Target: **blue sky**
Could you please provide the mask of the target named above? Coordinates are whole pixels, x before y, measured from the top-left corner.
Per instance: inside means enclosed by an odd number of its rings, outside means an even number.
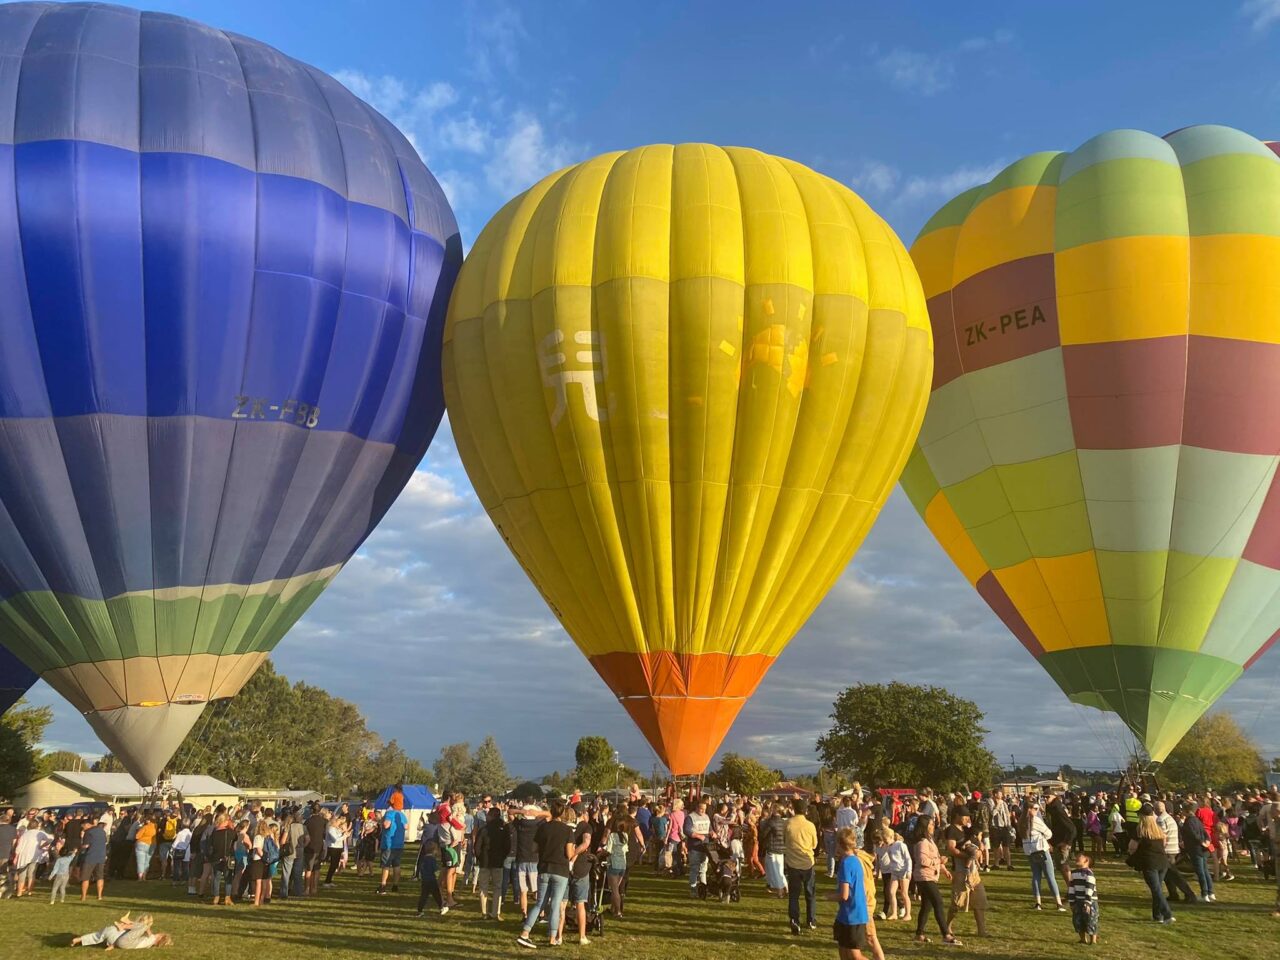
[[[1160,133],[1202,121],[1233,125],[1265,139],[1280,138],[1280,83],[1273,70],[1280,38],[1280,0],[1204,3],[944,4],[586,2],[485,3],[190,0],[147,4],[260,39],[336,75],[402,127],[447,189],[468,246],[497,207],[545,173],[595,154],[652,142],[705,141],[752,146],[799,160],[854,187],[890,221],[908,244],[924,220],[947,199],[1030,151],[1069,149],[1107,128],[1134,127]],[[415,481],[366,546],[276,652],[280,669],[360,703],[375,728],[429,762],[442,744],[495,734],[515,772],[525,776],[570,766],[577,736],[604,732],[632,765],[649,769],[653,755],[512,562],[473,498],[445,424]],[[990,744],[1002,759],[1101,767],[1119,752],[1116,726],[1070,704],[952,568],[898,492],[860,555],[773,669],[725,744],[791,770],[814,769],[813,744],[838,689],[855,681],[936,682],[975,700],[989,714]],[[1280,714],[1271,707],[1280,679],[1280,652],[1272,651],[1222,700],[1273,756],[1280,753]],[[93,753],[98,748],[86,725],[61,703],[50,742]],[[549,672],[563,679],[558,689],[528,682]],[[43,687],[32,699],[57,702]]]

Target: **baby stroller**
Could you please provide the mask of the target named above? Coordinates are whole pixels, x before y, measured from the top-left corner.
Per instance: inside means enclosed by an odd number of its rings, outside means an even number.
[[[736,903],[740,901],[740,862],[738,858],[732,855],[724,848],[720,848],[722,852],[718,869],[719,889],[720,901]]]
[[[605,902],[608,897],[607,870],[607,861],[603,858],[596,858],[591,869],[588,899],[586,907],[587,911],[587,927],[589,932],[594,935],[602,935],[604,927]]]

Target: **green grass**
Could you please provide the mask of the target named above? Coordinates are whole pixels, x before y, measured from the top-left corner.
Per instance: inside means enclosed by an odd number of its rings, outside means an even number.
[[[478,919],[476,898],[466,895],[462,908],[445,917],[414,918],[417,883],[404,883],[400,894],[376,898],[370,880],[349,873],[315,899],[260,907],[196,904],[166,883],[109,883],[107,903],[49,905],[47,884],[39,887],[44,896],[0,902],[0,959],[62,954],[71,936],[100,927],[125,911],[154,913],[157,928],[174,934],[178,943],[172,954],[197,960],[390,957],[503,958],[523,953],[513,942],[519,927],[512,910],[500,926]],[[1280,920],[1269,916],[1276,890],[1245,863],[1237,868],[1238,881],[1219,885],[1219,905],[1175,905],[1178,922],[1170,928],[1151,923],[1146,885],[1122,864],[1104,863],[1097,866],[1102,909],[1099,947],[1081,947],[1071,929],[1069,915],[1031,912],[1028,873],[1024,862],[1017,871],[987,874],[990,938],[976,940],[971,916],[957,919],[956,931],[966,946],[954,949],[941,948],[931,922],[932,945],[914,945],[905,923],[879,923],[880,936],[888,957],[994,957],[1038,960],[1076,955],[1123,959],[1139,956],[1227,958],[1280,956]],[[650,877],[644,869],[634,878],[624,920],[606,922],[605,934],[584,949],[575,943],[550,952],[539,927],[541,949],[534,955],[603,956],[640,960],[732,960],[836,956],[829,932],[835,906],[820,898],[833,889],[830,881],[819,881],[819,930],[797,939],[787,933],[786,904],[767,897],[759,881],[744,884],[741,904],[690,901],[685,883]]]

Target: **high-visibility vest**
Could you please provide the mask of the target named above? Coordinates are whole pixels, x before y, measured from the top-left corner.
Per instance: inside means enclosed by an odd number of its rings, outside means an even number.
[[[1125,800],[1124,807],[1124,815],[1126,823],[1136,824],[1139,822],[1142,803],[1137,797],[1130,797]]]

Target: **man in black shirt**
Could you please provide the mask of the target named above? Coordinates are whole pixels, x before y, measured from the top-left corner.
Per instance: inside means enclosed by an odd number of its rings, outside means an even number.
[[[950,824],[944,833],[945,851],[952,861],[952,897],[947,919],[947,926],[954,931],[952,922],[956,913],[973,911],[979,936],[986,936],[985,913],[987,904],[985,891],[977,864],[976,846],[967,839],[971,821],[967,805],[953,804],[950,813]]]
[[[580,803],[573,808],[577,821],[573,837],[573,854],[569,893],[570,904],[575,905],[580,945],[587,945],[591,942],[587,937],[587,904],[590,892],[591,873],[596,859],[591,851],[595,833],[599,832],[590,819],[586,818],[584,805]]]
[[[305,822],[307,838],[306,856],[304,870],[304,887],[306,895],[313,896],[317,893],[320,866],[327,856],[327,833],[329,813],[317,805],[312,814]]]
[[[574,854],[574,830],[564,820],[566,802],[557,797],[549,802],[551,820],[540,824],[535,835],[535,843],[538,854],[538,868],[539,876],[537,901],[526,914],[521,934],[517,939],[518,945],[531,949],[536,948],[530,935],[540,913],[546,909],[551,945],[558,945],[558,931],[561,902],[568,890],[571,858]]]

